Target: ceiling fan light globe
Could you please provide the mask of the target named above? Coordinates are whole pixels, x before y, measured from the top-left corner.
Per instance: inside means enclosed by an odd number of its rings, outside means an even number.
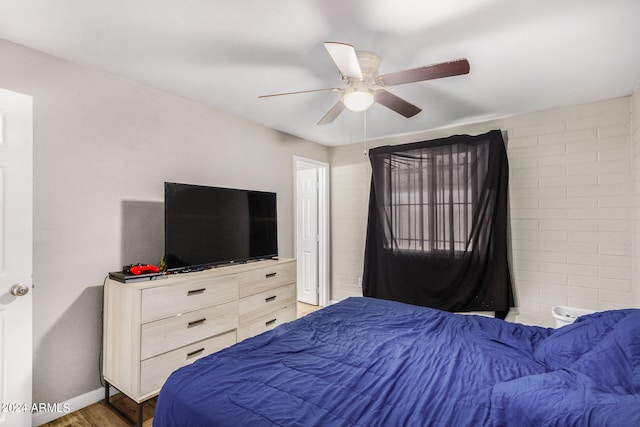
[[[344,94],[342,100],[346,107],[348,109],[355,112],[365,111],[373,104],[375,100],[375,94],[371,91],[352,91]]]

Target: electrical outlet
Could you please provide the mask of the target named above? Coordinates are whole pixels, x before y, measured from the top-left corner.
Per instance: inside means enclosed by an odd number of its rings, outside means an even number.
[[[358,287],[362,288],[362,277],[358,277]]]

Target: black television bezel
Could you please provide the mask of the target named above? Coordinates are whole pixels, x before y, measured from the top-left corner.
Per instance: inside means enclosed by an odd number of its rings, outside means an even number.
[[[169,185],[182,186],[196,188],[229,190],[241,192],[249,192],[273,195],[274,199],[275,231],[275,253],[266,254],[262,254],[258,256],[219,260],[214,260],[210,262],[182,266],[172,267],[165,264],[165,271],[170,272],[190,271],[220,266],[239,264],[243,264],[252,261],[256,261],[272,259],[277,259],[279,255],[278,215],[277,202],[277,194],[276,192],[227,187],[214,186],[208,185],[171,182],[164,182],[164,255],[165,263],[168,262],[167,255],[167,189]]]

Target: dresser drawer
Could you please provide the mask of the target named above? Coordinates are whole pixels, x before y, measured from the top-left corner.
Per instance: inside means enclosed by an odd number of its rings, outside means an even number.
[[[253,295],[239,300],[239,324],[244,324],[250,322],[275,311],[291,305],[295,305],[296,291],[295,284],[290,284]]]
[[[169,376],[174,370],[191,363],[200,358],[235,344],[236,340],[236,330],[230,332],[200,341],[158,356],[145,360],[141,362],[141,375],[140,379],[141,395],[145,395],[159,390]]]
[[[237,328],[237,314],[238,306],[237,301],[203,309],[141,325],[141,359],[145,359],[183,346],[199,340]]]
[[[293,304],[261,317],[243,325],[238,328],[238,341],[254,336],[272,329],[279,325],[296,319],[296,306]]]
[[[161,286],[142,290],[141,324],[156,320],[174,316],[178,314],[224,303],[236,300],[238,296],[238,288],[237,275],[216,278],[206,277],[184,279],[180,277],[168,279],[167,286]]]
[[[238,277],[239,281],[239,294],[240,298],[255,294],[284,285],[292,283],[296,281],[296,262],[287,262],[289,263],[279,264],[269,267],[262,268],[239,273]]]

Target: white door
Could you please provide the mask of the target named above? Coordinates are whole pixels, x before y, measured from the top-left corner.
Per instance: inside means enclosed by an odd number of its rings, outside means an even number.
[[[31,426],[32,372],[32,297],[31,286],[32,264],[32,97],[0,89],[0,402],[2,406],[0,414],[0,426]]]
[[[298,267],[297,288],[298,301],[318,306],[318,285],[318,183],[318,172],[316,168],[297,170],[297,216],[296,220],[297,232],[297,261]]]

